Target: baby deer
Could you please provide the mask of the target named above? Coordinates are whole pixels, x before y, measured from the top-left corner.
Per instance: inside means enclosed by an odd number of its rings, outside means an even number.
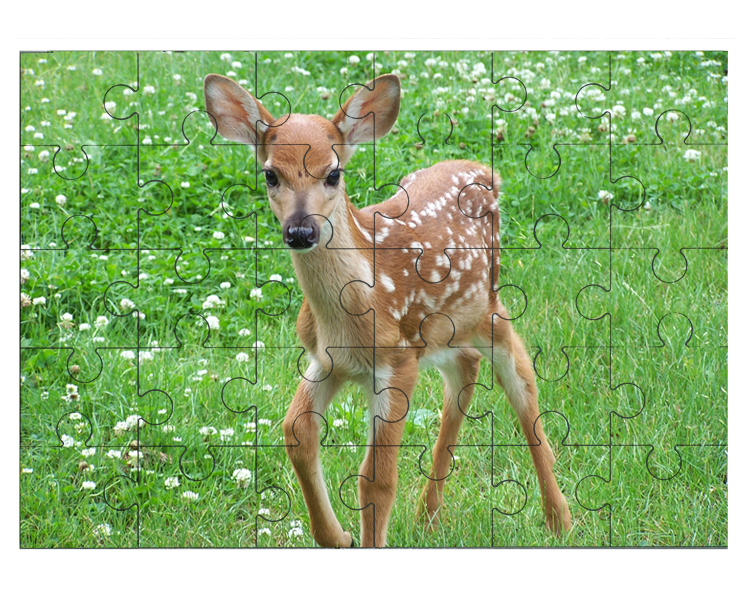
[[[476,381],[482,354],[493,362],[494,372],[519,419],[529,447],[542,492],[547,527],[557,533],[571,529],[570,512],[553,473],[554,458],[540,423],[534,372],[523,343],[512,327],[492,285],[499,268],[498,176],[483,165],[466,161],[445,161],[405,177],[397,194],[383,203],[358,210],[346,195],[343,170],[359,143],[371,143],[387,134],[395,123],[400,107],[400,79],[393,74],[381,75],[354,93],[330,121],[318,115],[292,114],[276,120],[260,102],[231,79],[213,73],[205,78],[206,109],[219,134],[230,141],[253,145],[265,176],[270,206],[278,220],[305,298],[297,319],[297,331],[311,361],[288,410],[283,426],[287,450],[307,504],[313,537],[321,546],[350,547],[353,539],[339,524],[329,501],[319,457],[321,416],[345,381],[360,383],[369,397],[371,420],[367,452],[358,479],[361,514],[361,545],[380,547],[386,545],[388,521],[397,491],[397,455],[420,366],[437,366],[444,379],[443,419],[434,449],[432,472],[420,499],[420,510],[428,526],[433,526],[442,502],[444,481],[451,469],[453,447]],[[433,284],[419,275],[450,267],[449,275]],[[363,316],[370,307],[375,309],[374,323]],[[449,260],[444,248],[459,248]],[[433,246],[440,252],[420,254]],[[425,317],[438,312],[449,317]]]

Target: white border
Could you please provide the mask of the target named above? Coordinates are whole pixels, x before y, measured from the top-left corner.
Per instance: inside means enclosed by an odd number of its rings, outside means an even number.
[[[740,429],[747,420],[747,386],[740,378],[747,369],[743,342],[747,337],[745,276],[731,279],[730,440],[732,451],[732,492],[730,496],[730,550],[503,550],[279,551],[184,550],[180,551],[18,551],[18,460],[8,460],[9,483],[2,501],[2,548],[7,590],[13,595],[62,598],[105,594],[107,598],[164,597],[177,598],[223,597],[232,592],[278,596],[319,595],[453,597],[470,597],[477,594],[570,597],[736,597],[748,584],[739,580],[748,538],[748,511],[742,506],[748,470],[747,446]],[[749,97],[742,75],[748,73],[745,40],[737,34],[743,20],[726,2],[661,6],[655,2],[605,3],[517,3],[463,2],[454,4],[377,2],[366,6],[309,2],[303,5],[224,2],[195,6],[151,2],[103,3],[99,1],[74,4],[42,2],[17,7],[15,16],[5,15],[17,37],[4,40],[3,66],[6,77],[2,131],[6,171],[2,190],[8,218],[2,220],[7,287],[16,290],[18,246],[18,50],[56,49],[146,50],[151,49],[291,50],[314,49],[386,50],[538,49],[581,50],[730,50],[733,99]],[[746,118],[741,110],[732,111],[732,150],[730,154],[730,228],[732,273],[746,273],[748,205],[737,184],[745,174]],[[18,373],[17,337],[9,334],[2,367],[10,390],[16,389]],[[14,407],[2,422],[4,440],[17,458],[18,414],[14,391],[5,402]],[[2,306],[17,329],[18,300],[14,291]]]

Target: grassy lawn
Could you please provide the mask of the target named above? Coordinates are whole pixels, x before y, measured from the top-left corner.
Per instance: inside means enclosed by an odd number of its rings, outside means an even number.
[[[502,176],[500,295],[534,359],[547,436],[557,457],[556,475],[573,513],[574,529],[561,539],[546,532],[537,481],[520,428],[485,362],[447,484],[443,520],[435,532],[426,533],[414,517],[440,423],[443,384],[437,371],[423,371],[409,414],[399,462],[400,487],[389,530],[389,545],[407,547],[568,546],[723,546],[727,541],[727,53],[663,52],[367,53],[84,53],[21,54],[21,490],[20,545],[24,547],[312,547],[307,510],[283,445],[281,422],[307,364],[294,327],[302,296],[251,149],[218,138],[204,111],[203,78],[210,73],[228,74],[256,95],[276,118],[290,111],[334,116],[344,88],[390,71],[402,76],[401,112],[393,131],[373,147],[361,146],[346,167],[347,194],[358,207],[384,201],[406,174],[444,159],[467,158],[489,164]],[[368,413],[362,392],[350,385],[327,411],[321,453],[332,504],[344,528],[360,538],[355,478],[367,439]]]

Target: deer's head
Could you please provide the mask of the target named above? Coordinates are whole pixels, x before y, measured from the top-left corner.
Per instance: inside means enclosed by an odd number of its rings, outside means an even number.
[[[378,77],[354,93],[330,121],[318,115],[294,114],[275,119],[255,97],[232,80],[224,76],[212,74],[206,77],[204,85],[206,109],[219,134],[228,140],[253,146],[264,174],[271,208],[281,224],[284,242],[289,248],[301,252],[311,251],[323,238],[326,242],[331,233],[328,228],[338,207],[347,201],[343,173],[346,164],[360,143],[371,143],[387,134],[396,121],[400,104],[400,82],[397,76],[390,74]]]

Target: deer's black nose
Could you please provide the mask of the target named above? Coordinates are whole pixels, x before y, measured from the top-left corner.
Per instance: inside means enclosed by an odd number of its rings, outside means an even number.
[[[319,236],[316,228],[309,226],[286,226],[284,233],[284,241],[287,246],[293,249],[308,249],[313,247],[318,241]]]

